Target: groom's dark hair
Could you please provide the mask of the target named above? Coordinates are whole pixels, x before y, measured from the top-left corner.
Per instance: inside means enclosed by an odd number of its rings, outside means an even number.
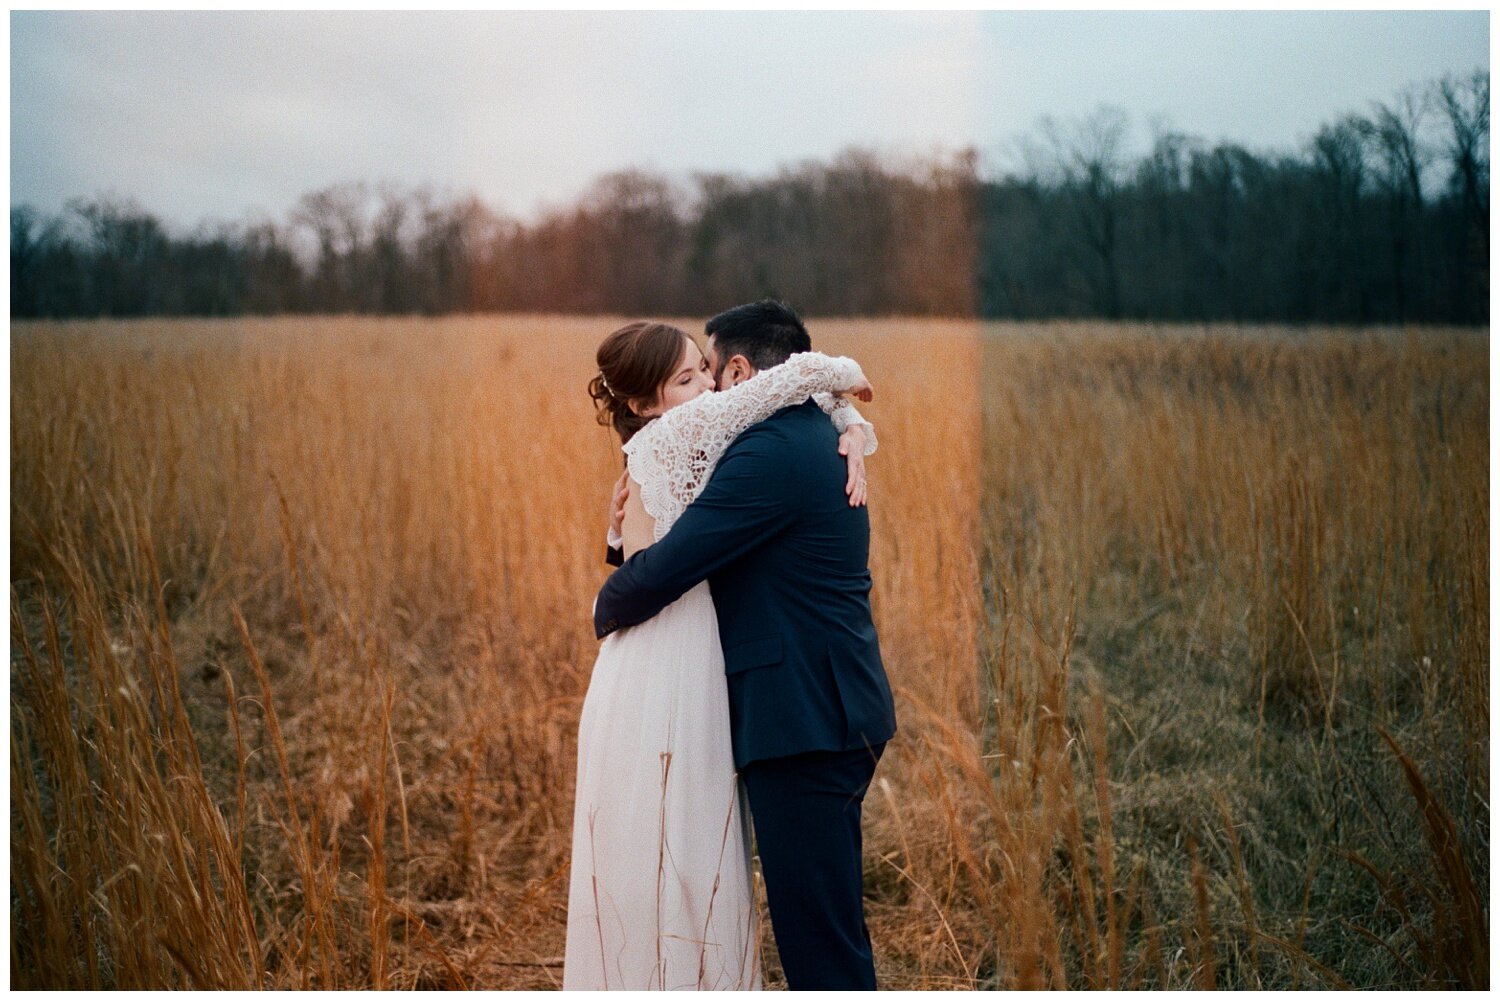
[[[767,299],[734,307],[715,316],[706,323],[706,335],[713,337],[720,368],[734,355],[742,355],[758,372],[784,363],[792,354],[811,351],[811,340],[798,314],[789,306],[777,300]]]

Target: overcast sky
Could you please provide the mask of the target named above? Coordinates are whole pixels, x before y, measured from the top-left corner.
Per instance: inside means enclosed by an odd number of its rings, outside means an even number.
[[[631,165],[686,178],[696,169],[760,173],[857,144],[905,154],[974,145],[1000,158],[1043,115],[1076,120],[1108,102],[1129,112],[1137,145],[1145,143],[1154,117],[1191,134],[1289,150],[1333,117],[1445,73],[1489,69],[1489,13],[1425,12],[799,14],[795,13],[356,14],[14,12],[11,21],[11,200],[55,212],[69,197],[126,194],[177,225],[260,214],[281,218],[302,193],[343,180],[387,181],[476,194],[497,209],[524,217],[573,199],[599,174]]]

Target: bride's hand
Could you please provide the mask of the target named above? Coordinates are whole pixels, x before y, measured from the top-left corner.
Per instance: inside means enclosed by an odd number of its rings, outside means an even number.
[[[863,377],[853,386],[834,395],[841,396],[852,396],[861,401],[867,403],[873,401],[873,388],[868,379]]]
[[[608,518],[612,533],[616,535],[622,535],[626,500],[629,495],[629,472],[627,468],[621,475],[614,485],[608,513]]]
[[[838,452],[845,457],[849,473],[846,488],[850,507],[864,506],[867,498],[867,489],[864,465],[864,455],[866,436],[861,424],[853,424],[839,437]]]

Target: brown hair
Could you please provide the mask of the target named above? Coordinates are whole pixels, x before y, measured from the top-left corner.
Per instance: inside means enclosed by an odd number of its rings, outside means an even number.
[[[637,321],[620,328],[607,336],[597,350],[596,359],[600,372],[589,383],[589,394],[595,401],[598,423],[613,427],[625,443],[653,418],[638,416],[629,406],[631,399],[644,406],[656,403],[662,387],[677,367],[689,335],[679,328],[657,321]]]

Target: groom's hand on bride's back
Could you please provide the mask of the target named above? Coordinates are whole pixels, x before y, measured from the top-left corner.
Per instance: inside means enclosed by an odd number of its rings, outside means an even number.
[[[614,484],[608,515],[610,527],[614,535],[622,535],[626,501],[629,495],[630,474],[627,468],[620,476]]]
[[[618,567],[623,563],[623,540],[622,535],[626,501],[629,495],[629,472],[627,468],[616,481],[613,488],[607,515],[608,522],[606,564]]]

